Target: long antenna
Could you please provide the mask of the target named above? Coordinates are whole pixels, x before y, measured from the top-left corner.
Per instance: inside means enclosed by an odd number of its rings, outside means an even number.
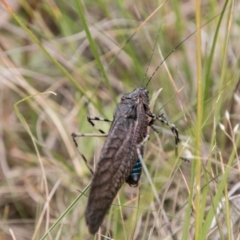
[[[165,61],[166,60],[167,60],[170,55],[177,49],[186,41],[193,35],[195,34],[197,30],[196,30],[192,32],[188,37],[183,40],[170,51],[164,58],[157,67],[150,78],[149,79],[145,87],[146,89],[152,79],[153,77],[156,73],[160,67]],[[209,20],[204,24],[200,27],[202,28],[210,22],[219,16],[222,13],[219,13],[219,14],[215,16]],[[154,47],[155,49],[155,46]]]
[[[151,63],[153,56],[156,46],[157,43],[160,35],[161,25],[160,25],[157,37],[155,41],[154,46],[152,50],[151,56],[148,63],[144,76],[144,78],[143,78],[141,86],[143,86],[143,84],[146,78],[147,73],[149,69],[149,67]]]

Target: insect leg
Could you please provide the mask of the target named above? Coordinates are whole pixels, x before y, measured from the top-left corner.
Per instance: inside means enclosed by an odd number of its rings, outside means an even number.
[[[70,135],[72,135],[73,141],[78,149],[78,145],[76,139],[78,137],[106,137],[109,135],[107,134],[100,134],[84,133],[74,132]]]
[[[96,127],[93,121],[99,121],[112,122],[112,120],[110,120],[98,117],[90,116],[88,116],[87,119],[90,124],[97,130],[101,133],[104,134],[106,133],[102,130]]]
[[[81,151],[76,140],[77,137],[106,137],[109,135],[107,134],[93,134],[89,133],[91,134],[85,133],[76,133],[74,132],[70,135],[72,135],[73,141],[74,142],[78,152],[84,161],[87,167],[92,174],[94,173],[86,158],[82,152]]]
[[[149,124],[148,124],[153,130],[154,131],[158,133],[158,131],[153,125],[156,120],[160,121],[168,126],[171,130],[175,138],[175,155],[178,156],[178,144],[180,141],[178,130],[176,126],[168,121],[164,113],[161,114],[157,116],[157,115],[150,113],[152,114],[148,114],[148,116],[152,118],[149,122]]]
[[[163,113],[159,115],[158,116],[154,114],[150,115],[149,115],[152,119],[150,120],[149,125],[155,132],[158,132],[156,128],[153,125],[156,120],[160,121],[168,126],[171,130],[175,138],[175,141],[176,147],[180,141],[178,130],[176,126],[168,121],[164,113]]]
[[[98,117],[91,116],[87,116],[87,119],[90,124],[97,130],[102,134],[91,134],[85,133],[87,134],[81,133],[77,133],[73,132],[72,135],[73,140],[77,148],[78,146],[78,145],[76,141],[76,137],[107,137],[108,135],[109,134],[104,134],[106,133],[102,130],[96,127],[93,121],[98,121],[113,122],[110,120]]]
[[[88,116],[87,119],[90,124],[96,129],[103,134],[97,134],[85,133],[81,133],[73,132],[72,135],[73,141],[77,149],[79,154],[80,154],[84,161],[86,165],[92,174],[93,174],[93,170],[92,169],[88,163],[87,159],[86,158],[82,152],[80,150],[78,144],[76,140],[77,137],[107,137],[108,135],[109,134],[105,134],[105,132],[98,128],[97,128],[93,122],[94,120],[99,121],[111,122],[110,120],[102,118],[90,116]]]

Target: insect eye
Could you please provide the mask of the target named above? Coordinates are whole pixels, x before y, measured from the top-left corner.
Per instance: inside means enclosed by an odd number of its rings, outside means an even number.
[[[136,101],[138,101],[139,97],[138,96],[136,97],[132,98]]]

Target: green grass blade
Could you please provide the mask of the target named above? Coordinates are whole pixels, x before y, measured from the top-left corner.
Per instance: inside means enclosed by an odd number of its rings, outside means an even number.
[[[108,88],[111,91],[113,99],[115,100],[115,96],[112,90],[112,88],[110,84],[107,76],[103,65],[98,52],[96,45],[93,39],[89,29],[88,26],[80,1],[81,0],[75,0],[76,6],[86,34],[88,40],[93,54],[97,62],[98,67]]]
[[[81,199],[83,197],[89,188],[90,186],[90,184],[88,184],[84,189],[77,197],[69,206],[63,213],[49,229],[41,238],[40,240],[42,240],[46,239],[47,236],[50,235],[50,234],[60,223],[63,219],[76,205],[80,198]]]

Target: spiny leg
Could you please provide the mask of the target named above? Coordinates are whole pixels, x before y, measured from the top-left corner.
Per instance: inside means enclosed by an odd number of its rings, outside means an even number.
[[[92,134],[76,133],[72,133],[73,140],[77,148],[78,146],[78,145],[75,138],[78,137],[107,137],[108,134],[104,134],[106,133],[102,130],[96,127],[93,121],[98,121],[113,122],[110,120],[98,117],[91,116],[87,116],[87,119],[90,124],[97,130],[102,134]]]
[[[167,124],[165,125],[169,126],[175,138],[175,144],[177,145],[180,141],[178,130],[176,126],[168,121],[164,113],[160,114],[157,118],[157,120],[162,121],[160,122]]]
[[[74,142],[78,152],[80,154],[84,161],[87,167],[91,173],[92,174],[94,174],[94,172],[88,162],[86,158],[82,152],[80,150],[78,144],[76,140],[76,137],[106,137],[109,135],[107,134],[93,134],[89,133],[91,134],[85,133],[87,134],[81,133],[76,133],[74,132],[70,135],[72,135],[73,141]]]
[[[99,128],[97,128],[93,121],[99,121],[112,122],[112,120],[107,119],[98,117],[90,116],[88,116],[87,119],[90,124],[97,130],[101,133],[104,134],[105,134],[105,132]]]
[[[178,130],[176,126],[168,121],[164,113],[163,113],[159,115],[158,116],[154,114],[150,115],[151,119],[152,118],[149,123],[149,125],[154,131],[158,132],[156,128],[153,126],[152,126],[156,120],[160,121],[168,126],[171,130],[175,138],[175,143],[176,145],[180,142]]]
[[[105,134],[105,132],[95,126],[95,124],[91,121],[97,120],[95,121],[100,121],[111,122],[111,120],[106,119],[97,117],[89,116],[88,115],[87,119],[90,124],[96,129],[103,134],[99,134],[83,133],[74,132],[70,135],[72,135],[73,141],[79,153],[83,159],[86,165],[92,174],[94,173],[90,165],[89,165],[87,160],[83,153],[80,150],[78,144],[76,140],[77,137],[107,137],[108,135],[109,134]]]
[[[77,137],[106,137],[109,135],[107,134],[100,134],[84,133],[74,132],[70,135],[72,135],[73,141],[78,149],[78,144],[76,140]]]
[[[159,115],[158,116],[154,114],[149,114],[149,115],[152,119],[150,121],[148,125],[156,132],[158,132],[158,131],[153,125],[156,120],[157,120],[167,125],[171,130],[175,138],[175,143],[176,147],[175,150],[175,154],[178,155],[178,144],[180,141],[178,130],[176,126],[168,121],[164,113],[163,113]]]

